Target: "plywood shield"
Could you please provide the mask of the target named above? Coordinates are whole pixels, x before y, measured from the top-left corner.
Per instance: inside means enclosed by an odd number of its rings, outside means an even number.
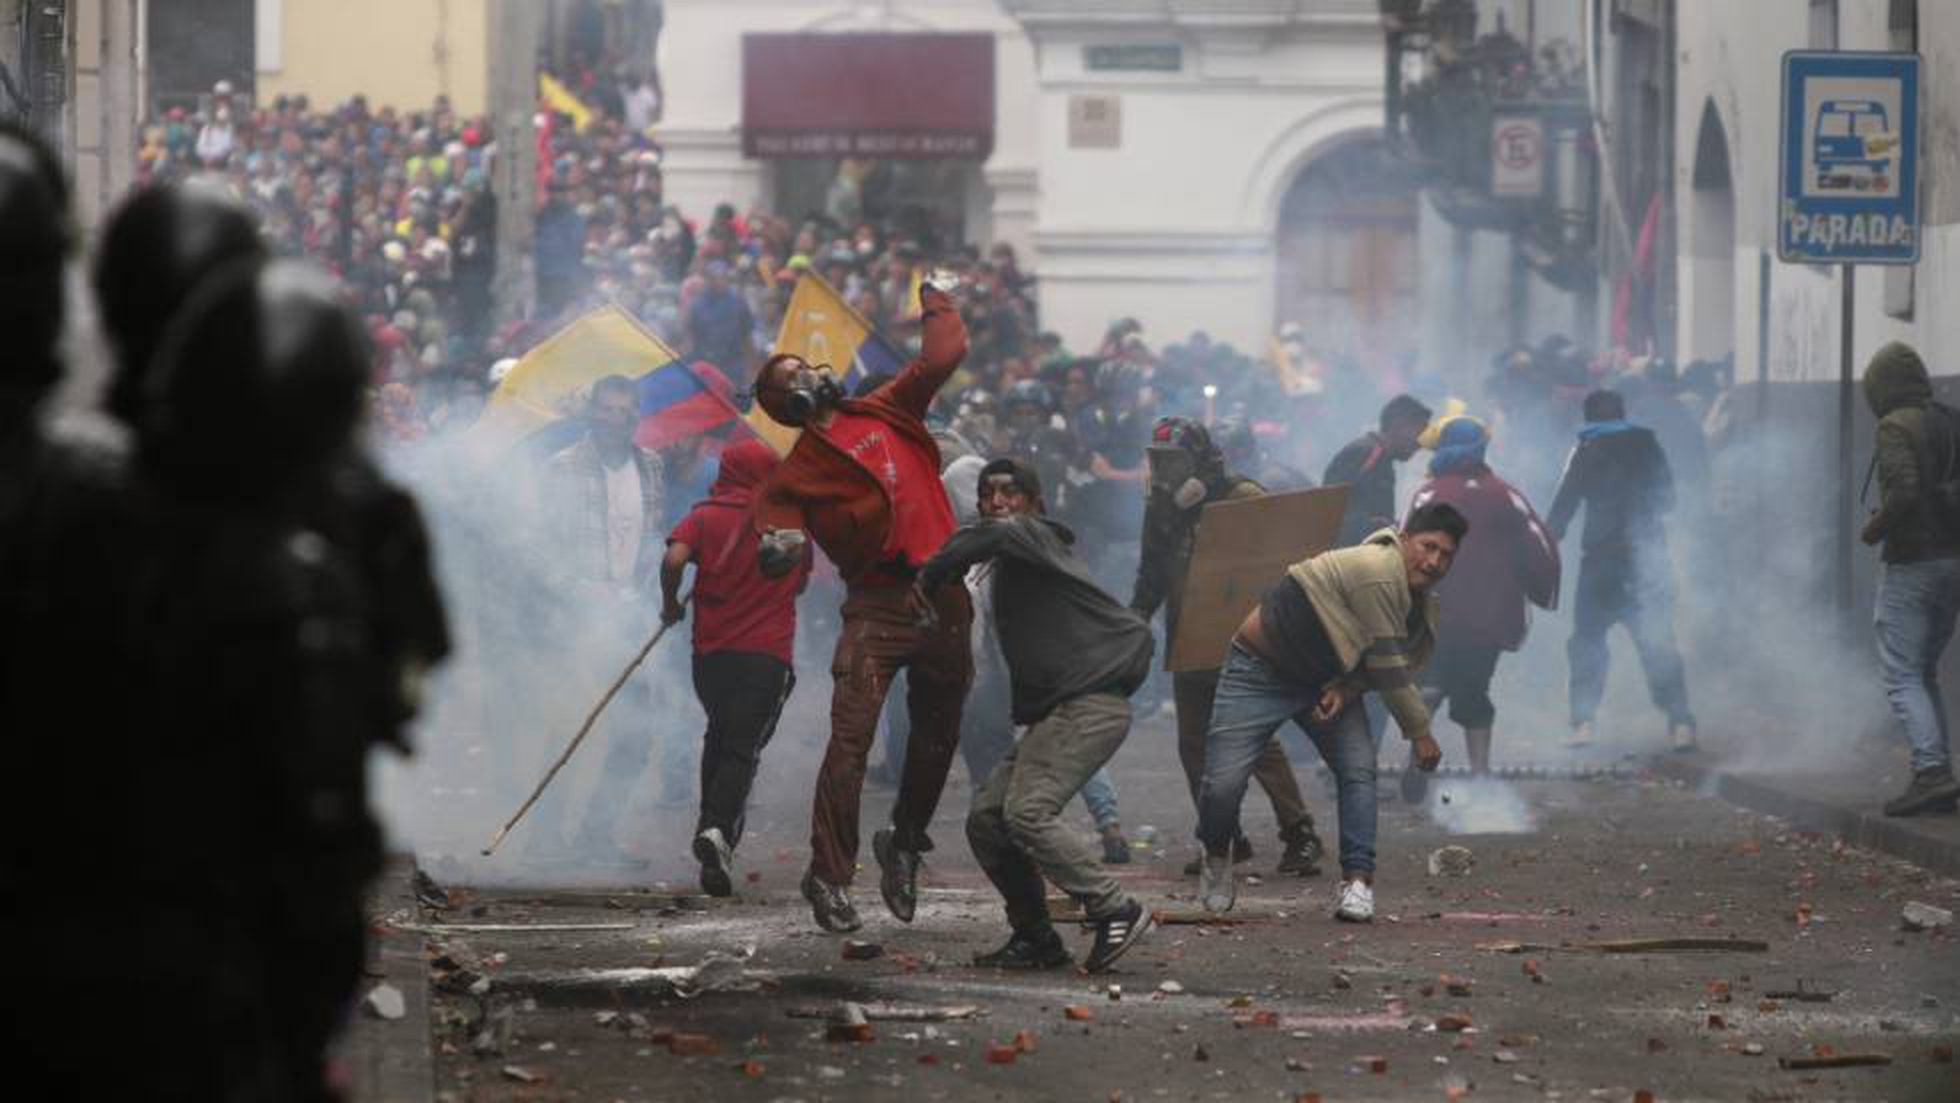
[[[1166,669],[1175,672],[1218,669],[1222,664],[1238,626],[1290,564],[1330,548],[1338,534],[1349,491],[1346,485],[1326,488],[1273,494],[1256,498],[1212,503],[1204,507],[1184,585],[1177,633],[1166,656]]]

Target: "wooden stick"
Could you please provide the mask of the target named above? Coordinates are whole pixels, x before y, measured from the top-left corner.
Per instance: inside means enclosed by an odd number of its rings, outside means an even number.
[[[486,857],[491,856],[511,830],[530,810],[592,729],[600,715],[672,626],[680,621],[662,623],[650,637],[592,709],[566,748],[551,766],[529,797],[510,819],[500,828],[480,853]],[[680,600],[683,609],[691,598],[691,593]]]
[[[1844,1054],[1840,1055],[1779,1058],[1779,1065],[1786,1070],[1812,1070],[1891,1065],[1893,1058],[1883,1054]]]

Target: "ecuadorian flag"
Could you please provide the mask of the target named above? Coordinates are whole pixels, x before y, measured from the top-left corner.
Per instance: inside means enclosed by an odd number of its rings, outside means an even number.
[[[620,307],[609,305],[582,316],[528,352],[494,390],[472,434],[493,445],[509,446],[547,430],[554,430],[581,413],[580,403],[594,381],[619,374],[637,382],[641,417],[635,440],[642,447],[658,449],[741,420],[727,379],[709,364],[685,364],[667,345]]]
[[[773,347],[773,353],[792,352],[814,366],[828,365],[836,372],[848,394],[867,376],[897,374],[905,360],[896,348],[873,328],[872,324],[846,302],[842,295],[817,274],[805,271],[797,282]],[[796,431],[776,424],[756,405],[746,416],[750,429],[784,455],[797,437]]]

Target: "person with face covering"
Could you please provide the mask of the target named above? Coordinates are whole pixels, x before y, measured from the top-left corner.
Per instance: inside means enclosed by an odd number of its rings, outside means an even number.
[[[1342,883],[1335,916],[1349,922],[1372,920],[1377,807],[1375,746],[1359,701],[1369,691],[1381,697],[1410,746],[1414,765],[1432,772],[1442,759],[1416,679],[1435,645],[1438,609],[1432,589],[1446,576],[1470,528],[1454,507],[1437,502],[1413,512],[1402,529],[1382,529],[1359,546],[1329,550],[1293,564],[1242,623],[1230,646],[1207,739],[1197,834],[1204,851],[1199,900],[1209,912],[1230,910],[1236,893],[1230,850],[1252,765],[1282,723],[1291,721],[1305,731],[1334,775],[1338,793]]]
[[[1147,677],[1154,644],[1146,622],[1100,589],[1072,550],[1073,532],[1044,515],[1040,478],[1030,463],[998,458],[981,469],[976,487],[981,518],[957,530],[924,567],[919,584],[928,597],[944,586],[960,587],[970,567],[992,566],[991,605],[1011,685],[1012,720],[1028,729],[976,793],[967,821],[967,834],[976,858],[1005,901],[1012,933],[1005,947],[975,959],[976,964],[1004,968],[1056,968],[1071,960],[1047,913],[1044,878],[1081,903],[1096,936],[1084,968],[1101,973],[1132,947],[1151,925],[1150,914],[1099,867],[1095,850],[1060,818],[1064,807],[1118,751],[1130,730],[1129,698]]]
[[[679,592],[686,566],[694,565],[693,685],[707,719],[702,752],[700,810],[693,847],[704,892],[726,897],[733,893],[732,862],[762,750],[769,742],[795,681],[791,663],[796,624],[795,602],[808,581],[812,557],[774,579],[762,577],[756,557],[750,553],[748,516],[757,493],[779,462],[771,446],[752,438],[729,446],[721,454],[717,476],[708,494],[670,532],[661,569],[662,621],[676,624],[686,613]]]
[[[1146,454],[1150,475],[1149,496],[1144,515],[1140,562],[1129,606],[1148,621],[1161,606],[1165,611],[1165,640],[1176,639],[1183,594],[1203,506],[1211,502],[1246,500],[1266,493],[1258,483],[1226,468],[1222,456],[1204,425],[1185,417],[1165,417],[1156,422]],[[1272,802],[1284,849],[1277,872],[1304,876],[1315,874],[1324,849],[1285,752],[1276,741],[1262,749],[1253,774]],[[1218,671],[1181,671],[1172,674],[1180,761],[1195,803],[1204,768],[1205,740],[1218,683]],[[1242,836],[1234,841],[1235,861],[1251,859],[1251,843]],[[1201,857],[1185,868],[1187,877],[1200,873]]]
[[[918,571],[955,529],[952,509],[940,481],[940,452],[923,419],[935,396],[966,356],[968,333],[950,296],[929,283],[922,286],[922,352],[891,381],[860,398],[845,398],[832,372],[788,352],[767,360],[756,377],[756,401],[774,422],[803,431],[759,497],[753,514],[764,574],[781,575],[802,561],[805,543],[814,538],[848,587],[832,672],[831,734],[813,801],[812,862],[801,885],[818,924],[828,931],[852,931],[862,925],[848,894],[858,850],[859,808],[866,761],[885,696],[897,671],[905,670],[910,724],[905,767],[890,827],[873,834],[882,896],[894,916],[909,923],[916,907],[916,876],[922,853],[933,848],[927,832],[958,745],[964,699],[974,674],[969,633],[973,610],[964,587],[942,587],[925,601],[914,586]]]

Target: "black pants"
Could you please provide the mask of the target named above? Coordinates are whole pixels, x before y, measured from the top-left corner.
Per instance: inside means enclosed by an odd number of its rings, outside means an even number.
[[[708,719],[701,760],[701,807],[696,831],[719,828],[731,846],[740,839],[748,798],[758,769],[760,754],[774,733],[780,714],[796,680],[789,665],[770,655],[733,651],[698,654],[693,658],[693,684]]]

